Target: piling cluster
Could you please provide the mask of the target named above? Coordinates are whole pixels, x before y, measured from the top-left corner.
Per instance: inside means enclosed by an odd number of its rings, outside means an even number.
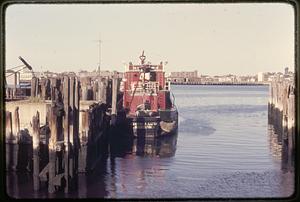
[[[33,77],[31,84],[31,95],[28,102],[38,102],[44,104],[46,109],[44,115],[46,120],[44,124],[41,123],[41,113],[37,110],[32,114],[19,114],[19,105],[12,111],[6,111],[6,171],[30,171],[33,175],[33,190],[39,190],[43,187],[47,187],[49,193],[54,193],[59,190],[64,190],[65,194],[77,187],[77,176],[79,172],[85,172],[92,171],[99,160],[108,155],[107,132],[109,127],[111,108],[116,109],[116,106],[112,107],[112,100],[117,100],[112,96],[117,96],[118,88],[112,88],[114,78],[79,78],[75,76],[64,75],[60,77],[40,79]],[[31,116],[29,128],[20,128],[20,116]]]
[[[285,80],[274,80],[269,87],[269,94],[270,92],[268,107],[269,114],[268,121],[269,119],[269,124],[273,125],[275,133],[279,136],[280,140],[282,143],[282,149],[284,150],[283,154],[286,154],[286,164],[292,164],[294,155],[295,147],[295,104],[295,85],[293,81]],[[292,165],[288,167],[293,167]]]

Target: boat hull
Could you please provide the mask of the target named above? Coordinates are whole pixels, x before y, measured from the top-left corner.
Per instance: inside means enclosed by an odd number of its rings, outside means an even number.
[[[137,137],[146,138],[155,138],[157,137],[169,135],[176,134],[178,127],[178,115],[177,110],[172,109],[170,110],[159,110],[159,115],[155,116],[130,116],[126,118],[128,118],[132,128],[132,132],[133,136]]]

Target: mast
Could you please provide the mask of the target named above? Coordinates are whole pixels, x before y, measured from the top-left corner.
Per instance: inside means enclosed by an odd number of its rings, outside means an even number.
[[[143,76],[142,83],[143,92],[142,101],[144,105],[145,102],[146,86],[145,81],[145,65],[144,65],[146,57],[144,54],[144,50],[143,49],[142,55],[139,57],[141,61],[141,68]]]
[[[145,92],[145,69],[144,65],[146,57],[144,54],[144,50],[143,49],[142,55],[139,57],[141,61],[141,68],[143,72],[142,71],[143,74],[143,76],[142,85]]]
[[[145,54],[144,56],[144,51],[143,49],[142,55],[139,57],[141,61],[142,66],[143,65],[146,58]]]

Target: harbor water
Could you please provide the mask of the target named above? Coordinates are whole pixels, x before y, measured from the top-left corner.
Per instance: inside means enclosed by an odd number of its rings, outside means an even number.
[[[59,194],[50,197],[46,192],[33,193],[30,175],[11,173],[7,175],[7,186],[9,195],[17,198],[52,197],[93,198],[209,198],[257,198],[290,197],[294,191],[294,173],[293,168],[288,168],[284,165],[283,152],[278,136],[274,131],[272,126],[268,124],[268,86],[204,86],[176,85],[171,87],[179,113],[179,123],[178,134],[172,137],[155,140],[127,140],[119,136],[111,147],[112,156],[100,163],[96,171],[88,175],[80,174],[78,178],[78,190],[74,190],[69,195]]]

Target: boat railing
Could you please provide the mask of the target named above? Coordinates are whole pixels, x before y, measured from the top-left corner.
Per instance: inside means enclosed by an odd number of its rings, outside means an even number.
[[[129,65],[128,67],[128,71],[140,71],[141,68],[151,68],[153,70],[163,70],[163,66],[161,65],[143,64],[145,65]]]

